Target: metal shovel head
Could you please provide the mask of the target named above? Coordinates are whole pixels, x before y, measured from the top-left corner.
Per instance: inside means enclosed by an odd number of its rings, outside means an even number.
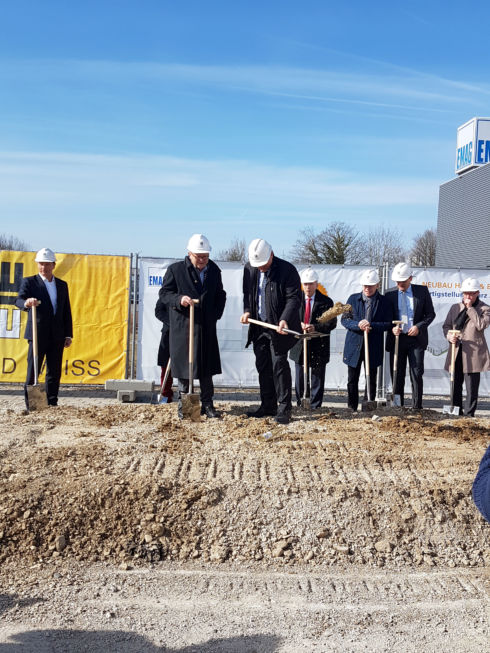
[[[459,416],[460,407],[456,406],[444,405],[443,408],[443,414],[450,414],[454,415]]]
[[[28,401],[29,411],[43,410],[48,408],[47,399],[44,384],[37,384],[35,385],[28,385],[26,389],[27,391],[27,397]]]
[[[367,401],[367,400],[362,402],[361,407],[361,411],[364,412],[371,412],[377,409],[378,407],[377,402],[375,401]]]
[[[311,399],[308,397],[303,397],[301,401],[301,405],[303,409],[307,410],[311,410]]]
[[[392,403],[394,407],[401,407],[401,396],[399,395],[393,395],[393,398]]]
[[[184,418],[188,418],[192,421],[197,422],[201,421],[200,404],[199,395],[194,393],[189,393],[187,394],[183,394],[181,398],[182,404],[182,414]]]

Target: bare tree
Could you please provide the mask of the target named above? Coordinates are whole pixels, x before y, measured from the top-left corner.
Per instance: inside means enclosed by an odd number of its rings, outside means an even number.
[[[28,244],[14,236],[6,234],[0,234],[0,250],[13,250],[24,251],[29,248]]]
[[[420,266],[431,267],[435,266],[436,258],[436,229],[428,229],[414,238],[413,245],[410,254],[411,261],[413,265]]]
[[[220,251],[217,255],[217,260],[226,261],[234,261],[238,262],[245,263],[246,259],[246,243],[245,239],[241,239],[235,238],[232,242],[229,248]]]
[[[358,247],[362,264],[379,267],[386,262],[393,265],[400,261],[405,259],[406,253],[403,247],[401,234],[397,229],[393,229],[389,227],[382,226],[373,228],[363,235],[359,242]]]
[[[358,240],[359,235],[356,229],[342,222],[332,222],[323,230],[316,234],[311,227],[300,231],[300,236],[296,242],[292,254],[292,260],[297,263],[322,264],[359,264]]]

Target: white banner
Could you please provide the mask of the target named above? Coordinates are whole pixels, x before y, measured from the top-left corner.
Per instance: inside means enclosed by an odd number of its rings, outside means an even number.
[[[227,387],[258,387],[258,379],[252,345],[245,349],[248,327],[241,325],[239,320],[243,312],[243,298],[242,289],[243,267],[240,263],[217,262],[222,271],[223,284],[227,294],[226,308],[217,328],[223,374],[212,377],[216,386]],[[140,258],[138,346],[138,360],[137,377],[150,380],[160,381],[160,369],[157,365],[157,355],[160,338],[161,323],[154,317],[154,310],[162,280],[167,267],[176,259],[160,259]],[[353,266],[313,266],[319,274],[319,288],[331,297],[333,301],[345,301],[351,293],[360,291],[359,279],[362,271],[370,268]],[[347,367],[342,361],[345,331],[338,320],[339,327],[331,333],[331,357],[326,369],[326,388],[331,389],[345,388],[347,381]],[[294,363],[291,364],[294,380]]]
[[[490,303],[490,273],[486,270],[449,270],[434,268],[414,270],[414,283],[427,285],[432,297],[436,314],[436,318],[429,329],[429,348],[425,356],[424,394],[449,394],[448,374],[443,368],[448,345],[442,333],[442,325],[451,305],[459,301],[461,297],[460,287],[463,279],[473,275],[482,283],[481,298],[485,303]],[[222,271],[223,284],[227,294],[226,308],[217,328],[223,373],[213,377],[216,387],[259,387],[252,347],[245,349],[248,328],[240,324],[239,319],[243,311],[242,283],[243,269],[241,263],[217,262]],[[155,318],[154,311],[163,277],[167,267],[177,259],[140,258],[139,279],[138,363],[137,378],[160,382],[160,369],[157,364],[157,355],[161,332],[161,323]],[[318,272],[320,289],[331,297],[333,301],[345,302],[350,294],[361,291],[359,279],[366,266],[318,266],[311,266]],[[346,389],[347,379],[347,367],[342,361],[345,332],[338,319],[338,327],[331,333],[331,357],[326,369],[325,388],[331,390]],[[486,373],[481,376],[480,396],[490,396],[490,375]],[[409,394],[410,384],[407,373],[406,388]],[[387,384],[390,385],[389,372],[386,373]],[[490,337],[490,328],[486,334],[488,341]],[[292,366],[294,380],[294,364]]]

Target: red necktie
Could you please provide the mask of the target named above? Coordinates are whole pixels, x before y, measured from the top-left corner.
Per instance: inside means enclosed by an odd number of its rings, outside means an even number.
[[[311,298],[307,297],[309,298],[306,298],[306,305],[304,318],[304,322],[305,324],[309,324],[310,323],[311,311],[311,305],[310,307],[311,302]]]

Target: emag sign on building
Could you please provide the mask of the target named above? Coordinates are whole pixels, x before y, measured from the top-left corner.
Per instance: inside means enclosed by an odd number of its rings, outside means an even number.
[[[460,174],[468,170],[490,162],[490,118],[480,118],[476,117],[457,128],[457,142],[455,172]]]

